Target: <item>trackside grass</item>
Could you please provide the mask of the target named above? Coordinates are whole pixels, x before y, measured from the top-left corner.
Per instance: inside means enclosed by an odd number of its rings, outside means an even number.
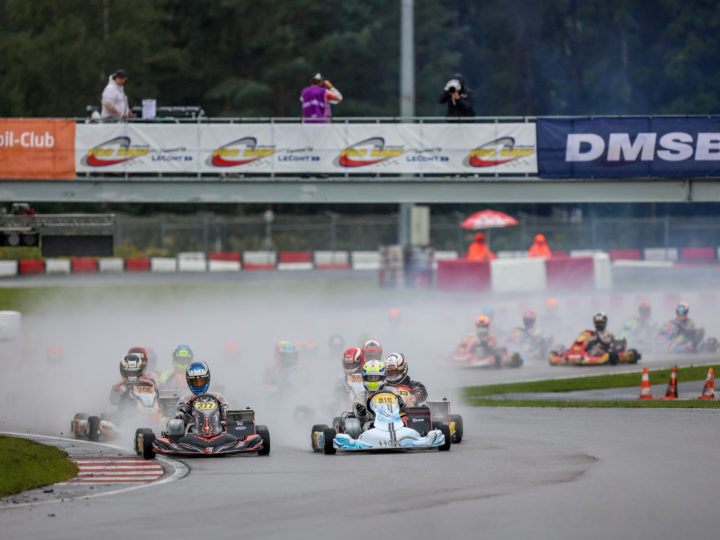
[[[675,400],[607,401],[579,401],[523,399],[502,399],[502,394],[563,392],[632,387],[637,386],[639,391],[641,379],[641,371],[630,373],[614,374],[513,383],[465,387],[460,390],[464,404],[474,406],[574,407],[619,407],[652,408],[662,407],[677,408],[720,408],[720,401]],[[709,366],[697,366],[679,367],[677,372],[678,382],[705,380]],[[650,382],[654,385],[665,385],[669,381],[671,369],[649,370]],[[714,370],[718,373],[718,366],[714,366]],[[491,399],[485,396],[496,396]]]
[[[24,491],[63,481],[73,477],[77,474],[78,470],[77,466],[67,458],[66,453],[54,447],[46,446],[28,440],[0,435],[0,498]]]

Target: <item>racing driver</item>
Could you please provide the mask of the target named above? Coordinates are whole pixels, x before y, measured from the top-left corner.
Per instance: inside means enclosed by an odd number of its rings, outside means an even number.
[[[408,374],[408,365],[404,355],[400,353],[392,353],[385,357],[387,381],[388,387],[393,389],[393,391],[410,403],[414,405],[422,404],[428,398],[428,393],[424,384],[418,381],[412,380]]]
[[[176,418],[183,419],[186,425],[192,421],[191,415],[195,399],[200,395],[208,395],[214,398],[218,404],[220,412],[221,422],[225,426],[227,420],[228,402],[221,394],[217,393],[208,392],[210,381],[210,370],[207,364],[201,361],[196,361],[189,364],[186,370],[186,382],[192,394],[183,399],[178,402]]]
[[[586,344],[586,351],[593,356],[599,356],[605,353],[612,352],[614,341],[614,334],[606,329],[608,317],[604,312],[597,312],[593,318],[593,322],[595,330],[592,337]]]
[[[110,398],[111,405],[119,406],[130,399],[132,387],[135,383],[140,381],[156,386],[153,380],[143,376],[144,372],[145,366],[140,355],[136,353],[129,353],[122,358],[119,365],[122,380],[111,387]]]
[[[371,422],[375,419],[375,414],[371,406],[371,397],[378,392],[389,391],[397,395],[395,391],[392,387],[387,386],[387,376],[385,363],[377,360],[370,360],[365,363],[362,370],[363,384],[365,390],[359,394],[356,398],[352,409],[363,427],[363,432],[371,427]],[[398,401],[401,413],[406,411],[407,406],[402,397],[398,395]]]

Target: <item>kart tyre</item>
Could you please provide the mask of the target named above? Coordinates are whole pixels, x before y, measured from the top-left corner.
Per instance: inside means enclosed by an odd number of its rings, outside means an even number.
[[[520,354],[518,353],[513,353],[511,357],[512,361],[512,367],[518,368],[523,366],[523,360]]]
[[[451,421],[455,422],[455,431],[452,442],[455,444],[460,444],[462,441],[464,432],[463,427],[463,419],[461,415],[451,415],[450,418]]]
[[[87,436],[89,441],[98,441],[100,437],[100,418],[97,416],[89,416],[88,419],[88,431]]]
[[[502,366],[502,359],[501,355],[497,354],[496,354],[494,358],[495,358],[495,366],[493,366],[497,369],[500,369]]]
[[[71,431],[74,435],[75,439],[82,439],[83,437],[82,433],[75,431],[75,425],[76,421],[83,420],[87,419],[88,415],[84,413],[76,413],[74,416],[73,420],[71,422]]]
[[[328,455],[332,455],[336,453],[336,449],[333,445],[333,441],[336,434],[335,430],[326,426],[325,427],[323,432],[324,436],[324,443],[323,450],[324,454]]]
[[[258,455],[263,456],[270,454],[271,447],[271,443],[269,429],[264,425],[256,425],[256,434],[260,435],[262,442],[262,448],[258,451]]]
[[[327,426],[320,424],[316,424],[318,425],[313,425],[311,432],[311,445],[313,452],[318,452],[323,450],[315,444],[316,439],[315,434],[319,432],[325,433],[323,432]]]
[[[357,439],[361,435],[362,431],[362,427],[359,419],[355,418],[346,418],[344,424],[343,429],[344,433],[348,434],[351,438]]]
[[[438,423],[434,423],[434,429],[440,430],[443,434],[445,438],[445,443],[438,447],[439,451],[446,451],[450,450],[452,443],[452,439],[449,428],[446,424],[437,422]]]
[[[613,352],[609,353],[609,363],[612,365],[617,365],[619,361],[618,355],[616,352]]]
[[[155,439],[155,435],[150,430],[150,433],[142,433],[142,457],[148,460],[156,458],[156,452],[153,445]]]
[[[138,428],[135,433],[133,445],[135,451],[138,456],[142,456],[143,452],[143,446],[142,441],[147,434],[152,434],[154,438],[153,430],[149,428]]]

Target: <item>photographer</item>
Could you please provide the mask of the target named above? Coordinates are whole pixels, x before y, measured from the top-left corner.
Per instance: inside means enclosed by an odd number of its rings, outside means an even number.
[[[473,106],[474,99],[472,90],[465,86],[465,81],[462,74],[456,72],[451,80],[446,83],[444,90],[439,99],[439,103],[447,103],[447,117],[472,117],[476,115]]]

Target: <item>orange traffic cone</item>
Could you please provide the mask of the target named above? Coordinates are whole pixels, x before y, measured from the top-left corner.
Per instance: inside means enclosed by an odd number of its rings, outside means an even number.
[[[670,379],[665,396],[660,399],[668,400],[673,399],[678,399],[677,384],[677,366],[673,366],[671,374]]]
[[[714,383],[714,371],[713,367],[709,367],[703,391],[701,395],[698,399],[701,400],[715,400]]]
[[[641,385],[641,390],[640,394],[638,398],[640,400],[649,399],[653,399],[651,391],[651,387],[649,379],[648,368],[644,367],[643,369]]]

